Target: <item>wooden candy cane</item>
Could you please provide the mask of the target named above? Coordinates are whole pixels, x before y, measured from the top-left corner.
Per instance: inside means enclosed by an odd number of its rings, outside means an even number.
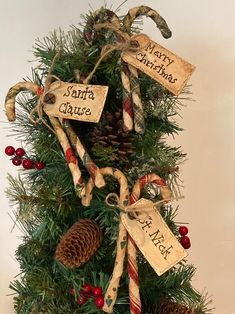
[[[134,115],[132,103],[132,97],[131,76],[130,71],[127,64],[124,62],[122,62],[121,77],[123,88],[123,102],[122,100],[123,116],[124,125],[123,127],[124,131],[128,132],[133,129],[133,119]],[[104,28],[112,24],[113,29],[120,30],[121,28],[121,24],[119,19],[114,12],[107,9],[102,8],[102,9],[96,11],[93,15],[88,21],[84,30],[84,37],[87,42],[90,43],[94,40],[95,36],[96,24],[100,25],[103,23]],[[117,34],[118,40],[120,40],[120,33]],[[138,128],[135,129],[138,130]]]
[[[57,118],[49,117],[51,123],[61,145],[65,155],[67,163],[72,175],[75,189],[80,195],[84,187],[81,172],[78,166],[78,162],[75,156],[71,146],[63,129],[58,119]],[[10,88],[8,92],[5,100],[5,104],[6,114],[9,121],[13,121],[16,119],[15,108],[15,103],[16,97],[20,92],[25,91],[30,91],[39,96],[43,94],[42,88],[35,84],[31,82],[20,82]]]
[[[96,10],[88,19],[88,20],[84,29],[84,38],[89,45],[93,40],[94,40],[96,32],[95,29],[95,24],[100,23],[108,22],[115,26],[115,27],[119,29],[121,28],[120,21],[116,14],[112,11],[104,8],[103,8]]]
[[[109,286],[105,295],[105,303],[102,311],[109,313],[113,313],[113,307],[116,301],[119,284],[123,272],[123,268],[126,251],[127,239],[127,232],[120,218],[119,223],[119,232],[117,242],[117,250],[114,269],[111,280]],[[119,170],[109,167],[101,168],[100,171],[103,175],[110,175],[116,178],[120,185],[120,202],[124,207],[128,205],[129,201],[129,192],[128,183],[126,178],[124,174]],[[86,192],[82,199],[82,204],[85,206],[89,206],[90,202],[92,198],[92,191],[94,187],[93,180],[90,179],[86,185]]]
[[[137,260],[137,252],[136,245],[134,241],[130,235],[128,235],[128,242],[127,246],[128,254],[128,271],[130,279],[129,284],[130,306],[131,314],[137,314],[141,313],[141,303],[139,291],[138,267]],[[135,184],[132,192],[130,196],[130,204],[134,204],[139,198],[142,190],[150,182],[157,185],[160,189],[163,200],[169,201],[171,198],[171,192],[169,188],[166,184],[164,180],[157,175],[153,173],[144,176],[139,179]]]
[[[75,188],[80,198],[84,192],[84,184],[82,178],[81,172],[78,166],[78,162],[68,139],[64,131],[58,118],[53,117],[49,117],[49,119],[57,136],[65,155],[67,163],[72,175]],[[6,114],[9,121],[15,121],[15,100],[17,95],[22,91],[30,91],[43,98],[44,94],[43,89],[35,84],[30,82],[20,82],[14,86],[8,91],[5,102]],[[87,163],[84,162],[85,165],[96,180],[95,175],[98,174],[98,178],[95,183],[100,186],[104,185],[104,180],[102,183],[102,178],[99,174],[96,168],[89,168]],[[81,159],[84,157],[85,150],[81,143],[79,139],[76,143],[76,148]]]
[[[158,12],[154,10],[147,6],[142,5],[142,6],[135,7],[129,10],[126,16],[124,17],[123,21],[123,25],[122,29],[127,32],[130,33],[131,31],[131,27],[135,19],[140,16],[144,16],[149,17],[154,21],[156,25],[159,29],[161,33],[164,38],[170,38],[172,34],[166,22]]]
[[[119,223],[119,234],[117,242],[117,252],[113,274],[105,295],[105,304],[102,310],[108,313],[112,313],[117,297],[117,293],[120,280],[123,270],[123,266],[125,255],[124,247],[126,244],[126,237],[127,233],[121,221]],[[127,248],[128,246],[128,271],[130,278],[129,286],[130,306],[130,310],[131,314],[137,314],[141,313],[141,303],[139,291],[138,268],[136,256],[137,251],[134,240],[128,235]],[[130,198],[130,204],[134,204],[138,199],[142,190],[146,184],[151,182],[159,187],[163,200],[168,201],[171,199],[171,192],[164,180],[155,174],[148,174],[139,179],[134,186]],[[103,175],[107,174],[115,176],[119,180],[121,188],[120,191],[120,199],[124,207],[128,205],[127,198],[128,188],[126,178],[119,170],[115,170],[112,168],[102,168],[100,170]],[[86,192],[82,199],[82,204],[85,206],[89,206],[92,196],[92,191],[94,187],[94,182],[90,179],[86,186]]]
[[[155,23],[161,32],[164,38],[168,38],[171,37],[171,32],[165,20],[154,10],[146,6],[133,7],[135,8],[130,9],[126,16],[124,17],[123,22],[122,30],[126,32],[131,33],[131,27],[135,19],[140,16],[146,16],[151,18]],[[144,119],[143,105],[142,104],[140,90],[138,80],[138,72],[136,68],[131,65],[127,65],[131,74],[130,79],[132,83],[132,90],[131,94],[132,96],[134,116],[135,130],[138,133],[143,133],[145,128]]]
[[[75,150],[76,150],[79,156],[82,161],[84,166],[85,166],[89,173],[96,186],[99,188],[103,187],[105,184],[105,182],[101,173],[100,172],[99,168],[97,166],[92,160],[88,153],[81,142],[79,138],[74,131],[69,121],[70,120],[65,119],[62,123],[63,124],[66,131],[66,133],[69,138],[70,142]]]

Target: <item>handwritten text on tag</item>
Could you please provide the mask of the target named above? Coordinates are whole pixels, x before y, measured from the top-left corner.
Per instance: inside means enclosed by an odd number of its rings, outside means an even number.
[[[46,94],[44,98],[44,111],[50,116],[89,122],[99,122],[105,102],[107,96],[108,88],[107,86],[92,85],[78,84],[59,81],[55,81],[50,86],[50,90]]]
[[[141,48],[135,51],[126,51],[122,53],[122,57],[124,61],[130,64],[148,75],[157,81],[174,94],[179,95],[186,84],[191,75],[195,68],[194,66],[187,62],[170,51],[151,40],[148,41],[143,49],[143,44],[146,40],[146,35],[139,35],[134,37],[138,41]]]
[[[161,275],[174,266],[183,259],[187,256],[187,253],[173,234],[161,216],[159,212],[153,212],[149,214],[148,219],[131,219],[126,213],[122,213],[121,218],[124,225],[130,235],[133,239],[140,250],[145,257],[158,275]]]

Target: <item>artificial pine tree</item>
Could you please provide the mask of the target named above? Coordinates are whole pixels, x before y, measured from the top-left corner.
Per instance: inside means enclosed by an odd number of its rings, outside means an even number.
[[[153,9],[143,6],[130,10],[122,20],[110,10],[103,8],[84,17],[83,29],[74,27],[67,33],[55,32],[35,44],[34,53],[40,64],[33,71],[32,81],[16,84],[9,92],[6,99],[6,109],[9,120],[14,120],[12,130],[24,143],[24,147],[17,151],[12,146],[6,147],[6,154],[12,157],[13,164],[22,167],[18,178],[9,177],[10,184],[7,193],[11,203],[17,207],[16,219],[23,232],[23,239],[15,254],[21,268],[21,274],[10,286],[15,292],[15,312],[19,314],[49,314],[100,313],[112,304],[112,294],[116,295],[113,313],[143,313],[147,314],[180,313],[209,314],[207,300],[190,285],[195,271],[194,265],[188,265],[184,259],[160,276],[156,274],[142,253],[137,250],[137,261],[124,257],[122,268],[117,286],[107,293],[115,264],[115,253],[130,247],[135,251],[134,239],[124,236],[120,241],[120,214],[126,211],[129,203],[134,204],[140,195],[158,205],[158,209],[173,234],[186,249],[190,247],[187,228],[174,223],[177,211],[169,201],[178,197],[178,168],[186,156],[179,147],[169,147],[165,140],[167,135],[176,135],[181,129],[173,119],[178,114],[180,99],[161,84],[142,71],[137,70],[123,61],[122,54],[126,50],[136,51],[140,48],[132,36],[139,32],[132,24],[135,18],[142,15],[151,17],[166,39],[171,34],[166,23]],[[97,123],[75,119],[70,120],[48,114],[45,108],[56,103],[55,92],[61,88],[64,82],[108,86],[108,92],[101,118]],[[134,292],[140,290],[141,307],[128,291],[129,279],[134,287]],[[146,215],[140,219],[141,212],[126,213],[131,220],[147,221]],[[18,92],[16,117],[14,111],[14,102]],[[74,91],[73,98],[79,98],[82,92]],[[67,87],[65,94],[70,92],[73,87]],[[112,196],[117,203],[110,204]],[[128,187],[134,191],[129,195]]]

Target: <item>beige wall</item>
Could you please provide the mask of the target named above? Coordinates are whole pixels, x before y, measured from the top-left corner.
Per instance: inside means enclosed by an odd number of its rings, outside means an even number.
[[[234,161],[235,149],[235,22],[235,1],[203,0],[194,1],[190,0],[145,0],[144,4],[151,6],[159,11],[166,19],[173,32],[173,38],[167,41],[162,38],[151,21],[146,22],[144,30],[153,39],[197,66],[197,70],[190,81],[195,102],[187,103],[187,107],[181,109],[183,118],[180,122],[185,130],[175,141],[175,145],[181,145],[188,154],[188,161],[181,168],[181,174],[185,187],[183,192],[185,199],[180,202],[181,209],[178,221],[190,221],[190,235],[192,242],[189,259],[198,269],[194,284],[199,289],[207,288],[214,298],[215,314],[233,314],[235,305],[234,293],[235,289],[234,271],[235,257],[235,228],[234,183],[235,165]],[[31,48],[35,38],[47,35],[49,31],[59,27],[65,28],[78,22],[80,13],[86,13],[89,8],[86,1],[72,0],[45,0],[39,1],[31,0],[11,1],[0,0],[0,97],[2,105],[8,88],[30,73],[31,64],[26,62],[32,59]],[[0,309],[3,314],[13,313],[11,299],[5,295],[9,293],[8,283],[18,273],[18,266],[14,259],[14,252],[19,242],[18,237],[20,233],[16,228],[12,233],[13,222],[7,213],[13,214],[3,193],[7,184],[5,178],[7,171],[14,175],[14,171],[3,151],[6,146],[15,142],[15,138],[7,138],[6,120],[2,110],[0,114],[1,142],[0,169],[1,167],[0,256]],[[122,12],[126,12],[127,8],[142,4],[142,1],[129,0],[123,7]],[[89,2],[94,9],[98,8],[103,4],[103,0],[90,0]],[[114,9],[121,1],[115,2]]]

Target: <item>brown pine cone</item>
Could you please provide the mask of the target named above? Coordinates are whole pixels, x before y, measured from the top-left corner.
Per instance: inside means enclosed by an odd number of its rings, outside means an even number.
[[[109,147],[115,149],[117,152],[117,160],[120,159],[124,161],[128,161],[129,157],[134,154],[133,135],[130,133],[125,133],[123,130],[123,120],[121,112],[115,112],[114,114],[106,112],[103,120],[98,126],[93,129],[91,136],[91,141],[95,144],[99,144],[105,148]]]
[[[99,226],[95,221],[88,219],[81,219],[70,228],[62,238],[56,249],[56,259],[59,261],[65,266],[69,268],[74,268],[79,267],[86,262],[92,257],[99,247],[101,243],[103,237],[102,232]]]
[[[159,314],[194,314],[194,312],[185,306],[174,302],[170,300],[165,300],[161,302],[160,307]]]

